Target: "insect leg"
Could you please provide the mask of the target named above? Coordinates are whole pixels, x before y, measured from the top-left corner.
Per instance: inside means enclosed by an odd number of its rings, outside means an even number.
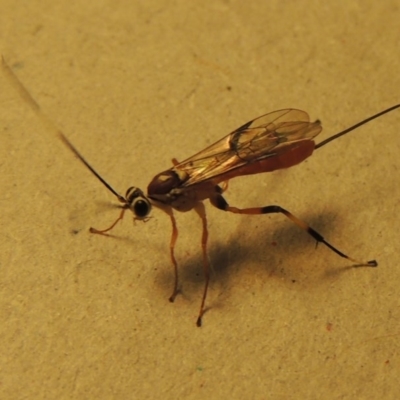
[[[205,312],[205,303],[209,284],[210,274],[210,266],[207,251],[208,230],[207,225],[207,220],[205,208],[204,204],[202,202],[198,202],[194,209],[200,217],[202,221],[202,225],[203,227],[201,243],[202,247],[203,259],[203,264],[204,276],[205,282],[203,295],[202,299],[198,318],[196,324],[200,328],[202,324],[202,317]]]
[[[119,216],[115,222],[108,228],[103,230],[98,230],[92,227],[88,230],[92,233],[97,234],[102,234],[107,236],[106,233],[107,232],[113,229],[117,223],[123,219],[124,214],[126,210],[126,208],[122,208],[121,212]]]
[[[170,244],[170,256],[174,269],[175,279],[173,292],[169,299],[170,302],[174,302],[176,297],[179,292],[178,285],[179,280],[178,279],[178,267],[176,259],[174,253],[175,246],[178,236],[178,231],[175,217],[174,216],[173,211],[171,207],[163,207],[162,210],[167,213],[170,217],[172,226],[172,230]]]
[[[288,211],[277,205],[272,205],[263,207],[259,207],[242,209],[230,206],[220,194],[215,194],[210,200],[213,205],[219,209],[238,214],[256,215],[263,214],[269,214],[280,213],[284,215],[300,228],[307,232],[310,235],[318,242],[322,243],[341,257],[345,258],[356,264],[356,266],[368,266],[375,267],[378,265],[376,261],[372,260],[365,262],[354,259],[348,256],[336,248],[324,239],[323,236],[316,231],[303,221],[298,218]]]
[[[222,182],[220,188],[222,192],[222,193],[226,191],[228,188],[229,184],[229,180]]]

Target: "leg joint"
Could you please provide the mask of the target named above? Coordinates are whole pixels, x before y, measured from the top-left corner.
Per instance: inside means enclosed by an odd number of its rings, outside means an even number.
[[[285,210],[281,207],[276,205],[269,205],[271,206],[266,206],[261,208],[261,213],[264,214],[277,213],[281,213],[285,214]]]
[[[210,202],[217,208],[224,211],[227,211],[229,207],[229,205],[222,195],[218,194],[210,198]]]

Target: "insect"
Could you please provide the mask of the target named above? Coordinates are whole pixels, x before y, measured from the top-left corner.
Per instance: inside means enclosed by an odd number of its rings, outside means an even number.
[[[43,121],[47,127],[51,128],[63,142],[75,155],[121,203],[121,211],[118,217],[108,228],[101,230],[90,228],[91,233],[106,234],[123,218],[126,211],[131,210],[134,220],[147,220],[153,207],[160,209],[170,216],[172,227],[170,246],[170,256],[174,269],[175,277],[173,291],[169,299],[173,303],[179,291],[178,266],[174,253],[178,232],[174,211],[186,212],[193,209],[199,216],[203,227],[201,241],[205,284],[196,325],[202,326],[202,318],[206,310],[205,306],[210,277],[210,265],[207,253],[208,234],[206,213],[203,201],[208,199],[212,205],[223,211],[239,214],[255,215],[280,213],[321,243],[340,256],[360,266],[377,267],[377,261],[359,261],[348,256],[325,240],[323,236],[290,212],[278,205],[273,205],[242,209],[229,205],[223,196],[230,179],[241,176],[268,172],[297,165],[311,155],[313,151],[371,121],[400,107],[399,103],[364,120],[316,144],[313,139],[322,131],[321,121],[310,122],[307,112],[295,109],[283,109],[266,114],[248,122],[207,148],[181,162],[172,159],[173,166],[155,176],[148,186],[146,194],[138,187],[130,187],[123,196],[113,189],[87,161],[60,130],[56,128],[42,112],[39,106],[5,62],[3,57],[3,70],[23,98]]]

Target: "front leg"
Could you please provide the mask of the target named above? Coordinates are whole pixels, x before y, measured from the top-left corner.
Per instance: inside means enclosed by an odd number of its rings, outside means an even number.
[[[178,275],[178,267],[174,252],[176,243],[178,236],[178,231],[176,221],[172,208],[167,206],[162,208],[163,211],[169,215],[171,221],[172,227],[171,237],[170,244],[170,256],[174,269],[175,280],[174,281],[174,287],[173,292],[169,299],[170,302],[174,302],[176,297],[179,292],[178,286],[179,282]]]
[[[205,305],[209,283],[210,277],[210,265],[207,250],[208,233],[206,213],[204,203],[200,202],[196,204],[194,209],[201,219],[202,223],[202,237],[201,241],[203,257],[203,263],[204,279],[205,281],[203,295],[202,299],[198,318],[196,324],[199,328],[202,324],[202,318],[206,310]]]

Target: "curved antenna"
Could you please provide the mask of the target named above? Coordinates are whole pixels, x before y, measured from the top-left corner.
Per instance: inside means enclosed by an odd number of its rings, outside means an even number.
[[[315,150],[334,140],[363,125],[377,118],[398,108],[400,108],[400,104],[391,107],[372,116],[336,134],[326,139],[319,143],[315,146]]]
[[[80,160],[100,181],[106,188],[116,196],[119,201],[126,204],[127,203],[126,199],[115,191],[94,169],[84,158],[72,144],[63,133],[42,111],[39,105],[30,94],[6,62],[2,55],[2,69],[4,73],[9,81],[19,94],[22,99],[33,111],[49,131],[57,135],[60,139]]]

